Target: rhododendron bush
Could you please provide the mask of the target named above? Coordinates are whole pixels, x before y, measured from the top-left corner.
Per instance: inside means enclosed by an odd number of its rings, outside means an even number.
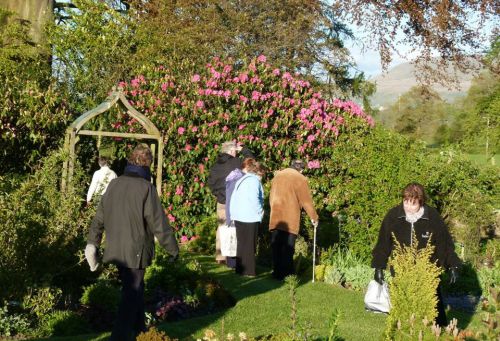
[[[266,56],[260,56],[245,65],[236,65],[216,58],[199,72],[190,70],[189,63],[180,63],[174,66],[161,66],[146,70],[128,82],[120,83],[127,97],[135,107],[149,117],[164,134],[164,174],[162,198],[168,218],[180,235],[192,236],[192,226],[204,216],[213,214],[215,210],[215,201],[206,185],[209,170],[220,151],[219,147],[224,141],[234,140],[247,146],[269,170],[267,181],[272,177],[272,172],[288,165],[292,158],[304,159],[317,177],[327,175],[328,169],[325,164],[329,159],[339,135],[354,130],[365,130],[373,125],[373,121],[355,102],[338,100],[328,101],[305,80],[266,63]],[[112,126],[123,131],[137,131],[139,126],[125,115]],[[327,187],[320,190],[328,191]],[[316,193],[319,199],[321,193]]]

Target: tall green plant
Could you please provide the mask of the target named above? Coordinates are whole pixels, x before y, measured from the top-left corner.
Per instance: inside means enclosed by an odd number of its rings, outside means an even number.
[[[93,210],[82,210],[84,192],[81,173],[78,166],[74,184],[66,193],[62,193],[59,187],[64,153],[54,152],[43,160],[38,169],[19,184],[16,190],[6,193],[0,193],[0,219],[2,223],[0,236],[0,299],[19,299],[30,287],[44,287],[53,285],[62,288],[79,287],[86,277],[90,276],[86,267],[81,267],[82,261],[77,252],[84,249],[84,238]]]
[[[0,153],[0,174],[5,174],[9,172],[21,173],[31,166],[50,149],[56,145],[64,129],[69,116],[64,96],[58,91],[51,79],[50,60],[48,46],[34,43],[30,36],[30,24],[16,17],[14,13],[11,13],[0,7],[0,94],[0,142],[2,146]]]
[[[397,333],[415,333],[412,335],[417,336],[425,327],[419,323],[424,320],[432,321],[436,318],[437,314],[436,306],[437,302],[437,297],[436,293],[439,282],[439,276],[442,271],[435,263],[431,262],[431,257],[434,251],[434,246],[429,243],[423,248],[419,250],[416,242],[409,246],[403,246],[393,237],[396,245],[389,260],[389,266],[394,269],[395,275],[389,282],[389,289],[391,297],[391,311],[386,321],[386,328],[385,335],[388,340],[392,340],[397,329]],[[415,232],[412,239],[416,240]],[[417,326],[421,326],[420,330]]]

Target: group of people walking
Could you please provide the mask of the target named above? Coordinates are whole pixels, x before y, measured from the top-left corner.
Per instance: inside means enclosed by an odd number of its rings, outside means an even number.
[[[216,235],[216,261],[235,268],[236,273],[247,276],[256,276],[255,255],[257,243],[257,234],[264,215],[264,194],[261,181],[265,171],[264,167],[246,147],[237,145],[234,141],[229,141],[222,144],[222,149],[215,164],[211,169],[208,179],[208,185],[217,199],[217,215],[219,226]],[[301,174],[305,167],[304,163],[300,160],[294,160],[289,168],[276,172],[271,184],[270,203],[270,219],[271,243],[273,258],[273,277],[281,280],[287,276],[294,273],[293,258],[295,243],[299,230],[301,208],[305,209],[313,224],[317,224],[318,216],[314,208],[311,194],[306,177]],[[220,251],[220,230],[224,224],[234,224],[236,230],[237,248],[236,257],[224,257]],[[237,155],[238,151],[243,155],[242,159]]]
[[[156,190],[151,182],[150,166],[152,161],[152,152],[147,146],[139,145],[131,153],[123,175],[119,177],[111,173],[106,162],[101,162],[101,170],[94,177],[87,201],[91,200],[96,188],[101,196],[95,216],[90,227],[85,254],[92,271],[96,270],[99,262],[98,253],[105,231],[107,240],[102,261],[117,265],[122,287],[122,295],[111,340],[131,340],[145,329],[144,316],[144,274],[154,255],[154,237],[175,260],[179,252],[178,245],[172,229],[169,225]],[[258,229],[264,217],[264,193],[261,180],[266,171],[264,167],[247,148],[232,141],[224,143],[215,163],[209,172],[208,185],[217,200],[217,216],[219,225],[235,223],[237,246],[236,257],[223,257],[220,251],[219,229],[216,234],[216,261],[234,268],[237,273],[247,276],[256,276],[255,259]],[[389,211],[384,219],[373,253],[372,266],[375,270],[374,279],[382,284],[387,261],[394,247],[394,238],[403,245],[417,243],[420,249],[430,242],[435,246],[434,259],[439,266],[450,270],[451,282],[456,282],[460,261],[455,252],[451,235],[437,210],[427,205],[424,188],[420,184],[410,183],[403,191],[401,203]],[[273,277],[280,280],[294,273],[293,258],[296,238],[299,232],[301,211],[305,210],[314,227],[318,225],[318,215],[314,207],[312,197],[307,178],[302,173],[306,167],[302,160],[293,160],[287,168],[275,172],[271,184],[269,199],[270,212],[269,225],[273,263]],[[447,322],[440,292],[438,287],[438,324],[444,326]]]

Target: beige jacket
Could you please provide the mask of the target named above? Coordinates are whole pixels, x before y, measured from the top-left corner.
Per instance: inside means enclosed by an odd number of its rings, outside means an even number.
[[[312,220],[318,220],[317,212],[314,208],[310,189],[306,177],[296,170],[291,168],[287,168],[276,173],[271,185],[270,198],[270,206],[271,208],[269,230],[279,229],[296,235],[299,233],[301,208],[303,208]]]

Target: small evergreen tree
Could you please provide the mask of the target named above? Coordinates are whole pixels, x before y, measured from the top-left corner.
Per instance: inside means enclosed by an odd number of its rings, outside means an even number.
[[[436,305],[437,303],[437,297],[436,293],[439,282],[439,276],[442,271],[435,263],[431,262],[431,257],[434,251],[434,246],[428,243],[425,248],[418,249],[418,243],[414,243],[410,246],[401,245],[394,237],[396,246],[389,261],[389,266],[394,269],[395,275],[389,282],[389,287],[391,298],[391,311],[389,316],[386,321],[386,339],[392,340],[396,331],[403,334],[418,335],[421,329],[426,328],[420,321],[426,320],[431,321],[435,319],[437,315]],[[416,236],[413,231],[413,240],[416,240]]]

